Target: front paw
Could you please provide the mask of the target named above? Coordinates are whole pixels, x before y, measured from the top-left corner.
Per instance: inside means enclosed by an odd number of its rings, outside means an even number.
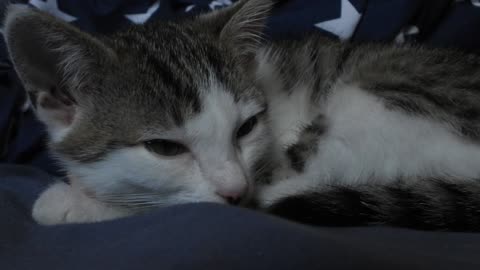
[[[34,220],[43,225],[50,225],[66,223],[73,221],[75,215],[74,212],[74,193],[71,186],[63,182],[57,182],[46,189],[36,201],[33,207],[32,214]]]
[[[281,181],[275,182],[271,184],[260,187],[257,193],[257,201],[261,209],[266,209],[282,199],[288,197],[296,195],[301,194],[308,191],[313,189],[314,185],[310,180],[299,177],[291,177]]]
[[[42,193],[33,206],[32,215],[35,221],[43,225],[50,225],[70,223],[85,223],[109,220],[126,216],[131,214],[127,210],[110,207],[100,202],[85,195],[82,191],[75,187],[62,182],[57,182],[48,188]]]

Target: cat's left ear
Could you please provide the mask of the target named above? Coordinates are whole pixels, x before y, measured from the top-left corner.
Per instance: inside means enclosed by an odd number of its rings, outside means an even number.
[[[54,141],[66,134],[81,110],[81,104],[91,104],[87,101],[93,98],[92,92],[97,90],[96,83],[102,72],[105,68],[113,65],[117,59],[114,51],[98,39],[86,33],[82,32],[73,26],[49,15],[24,5],[13,4],[8,7],[4,23],[4,36],[8,50],[16,71],[36,108],[36,113],[39,119],[46,124],[50,135]]]
[[[273,0],[240,0],[231,6],[199,16],[198,19],[202,25],[208,31],[214,31],[219,37],[222,44],[232,47],[239,57],[252,55],[262,43],[264,30],[268,16],[273,6]]]

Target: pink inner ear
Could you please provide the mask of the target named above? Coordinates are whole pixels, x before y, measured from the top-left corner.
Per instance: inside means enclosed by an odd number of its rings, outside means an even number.
[[[41,92],[37,98],[38,105],[46,116],[48,117],[48,121],[52,121],[65,126],[69,126],[73,121],[75,113],[75,109],[74,105],[70,102],[65,102],[56,98],[49,93]]]

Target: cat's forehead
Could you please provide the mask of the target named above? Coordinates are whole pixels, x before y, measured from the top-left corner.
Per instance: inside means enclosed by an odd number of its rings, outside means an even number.
[[[207,36],[199,34],[175,24],[164,24],[160,31],[156,25],[134,27],[113,37],[113,43],[120,56],[125,56],[118,74],[114,74],[110,81],[111,97],[121,103],[122,110],[131,109],[135,115],[141,114],[151,122],[150,118],[162,116],[165,124],[181,125],[185,120],[193,118],[203,110],[211,96],[212,91],[222,91],[231,96],[234,103],[252,101],[263,104],[263,95],[254,87],[253,82],[234,61],[228,51],[222,48]]]
[[[126,63],[133,66],[140,72],[148,74],[157,75],[156,78],[161,79],[166,83],[172,83],[181,84],[182,82],[201,83],[213,75],[218,79],[225,79],[236,71],[237,67],[232,61],[232,57],[229,51],[224,48],[217,42],[215,38],[207,34],[194,31],[189,27],[178,24],[168,23],[158,23],[144,26],[135,26],[117,34],[112,37],[113,45],[120,55],[129,60]]]
[[[149,126],[146,130],[145,139],[150,139],[159,136],[169,138],[173,140],[184,140],[185,142],[196,143],[208,141],[210,146],[220,143],[226,135],[228,138],[232,132],[244,121],[250,117],[266,109],[266,104],[262,100],[248,99],[235,100],[234,96],[228,91],[224,90],[222,85],[212,83],[209,87],[208,91],[203,91],[200,97],[201,107],[200,111],[193,113],[180,124],[164,130],[162,126],[158,130],[154,124]],[[157,122],[153,117],[151,122]]]

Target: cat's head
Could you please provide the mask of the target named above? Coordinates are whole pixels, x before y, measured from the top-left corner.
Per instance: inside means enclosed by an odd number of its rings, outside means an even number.
[[[153,23],[142,26],[135,26],[109,37],[94,37],[50,16],[24,6],[13,5],[9,8],[5,22],[5,36],[10,55],[21,80],[32,98],[39,119],[46,124],[50,137],[51,150],[63,163],[72,179],[79,182],[89,193],[104,201],[140,208],[200,201],[238,203],[252,192],[255,175],[264,166],[263,159],[268,153],[271,142],[265,116],[266,104],[263,94],[255,87],[250,64],[271,3],[265,0],[251,0],[238,3],[228,8],[179,23]]]

